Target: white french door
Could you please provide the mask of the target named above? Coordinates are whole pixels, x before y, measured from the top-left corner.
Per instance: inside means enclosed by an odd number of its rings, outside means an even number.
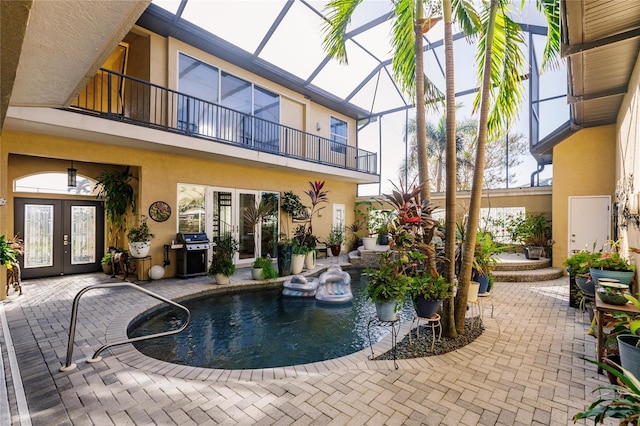
[[[243,213],[250,207],[255,207],[260,199],[260,191],[229,188],[207,187],[207,234],[214,238],[223,236],[229,233],[239,242],[239,250],[234,257],[234,264],[251,264],[260,254],[261,229],[247,222]]]

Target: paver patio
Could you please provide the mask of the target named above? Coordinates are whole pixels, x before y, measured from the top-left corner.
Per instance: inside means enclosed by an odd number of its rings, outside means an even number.
[[[464,349],[441,356],[399,361],[397,371],[391,361],[368,361],[369,349],[336,360],[293,367],[258,370],[217,370],[179,366],[149,359],[128,345],[106,350],[100,363],[83,362],[101,345],[122,339],[128,321],[157,301],[127,288],[99,289],[86,294],[80,303],[74,358],[78,368],[70,372],[59,372],[65,360],[72,300],[79,290],[91,284],[117,281],[101,273],[24,281],[24,296],[11,294],[0,308],[2,355],[7,395],[0,408],[0,424],[29,425],[203,425],[226,424],[295,425],[327,424],[380,425],[572,425],[571,416],[592,400],[591,391],[607,379],[597,375],[595,367],[581,360],[579,356],[595,357],[595,338],[587,335],[588,316],[568,306],[568,278],[536,283],[496,283],[491,295],[495,317],[490,319],[490,308],[485,304],[485,334]],[[170,279],[141,283],[143,287],[169,298],[205,292],[215,286],[208,277],[186,279]],[[11,339],[18,365],[6,345]],[[374,349],[380,354],[389,339]],[[404,324],[401,333],[406,333],[410,324]]]

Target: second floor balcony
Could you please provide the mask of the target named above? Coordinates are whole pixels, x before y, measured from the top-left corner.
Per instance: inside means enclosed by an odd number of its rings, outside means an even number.
[[[70,105],[70,110],[98,116],[103,118],[177,133],[218,143],[222,143],[291,158],[373,175],[377,175],[377,154],[247,114],[135,78],[102,68]]]

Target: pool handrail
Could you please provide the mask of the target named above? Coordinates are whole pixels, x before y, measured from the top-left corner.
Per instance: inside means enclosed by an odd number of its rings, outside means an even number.
[[[68,345],[65,366],[59,369],[64,372],[70,371],[76,368],[76,364],[71,362],[76,328],[78,307],[81,296],[90,290],[101,288],[122,287],[129,287],[175,307],[184,311],[187,316],[185,321],[181,327],[177,329],[134,338],[130,338],[101,346],[87,362],[91,363],[100,361],[99,353],[110,347],[176,334],[180,333],[188,326],[191,316],[189,309],[184,306],[132,283],[128,282],[115,282],[113,283],[103,283],[91,285],[84,288],[78,292],[74,299],[71,316],[69,334]]]

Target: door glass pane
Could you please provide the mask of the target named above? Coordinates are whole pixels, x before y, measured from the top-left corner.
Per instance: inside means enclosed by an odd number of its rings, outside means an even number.
[[[262,194],[263,201],[270,202],[273,207],[274,205],[273,211],[269,214],[263,216],[262,220],[260,238],[261,236],[261,256],[269,255],[272,259],[277,257],[278,226],[279,220],[278,221],[279,203],[279,194],[268,192]]]
[[[54,205],[35,205],[25,204],[25,211],[24,236],[24,247],[25,251],[23,268],[28,268],[49,267],[53,266],[53,237]]]
[[[96,208],[93,206],[71,206],[71,264],[87,264],[96,262]]]
[[[218,237],[222,237],[231,233],[232,231],[232,192],[217,191],[213,191],[213,224],[212,239],[214,240]]]
[[[179,216],[178,227],[178,232],[183,233],[198,233],[205,232],[205,186],[185,185],[180,184],[178,187],[178,212]]]
[[[256,247],[255,242],[255,234],[256,230],[254,226],[245,219],[245,213],[249,207],[256,207],[256,195],[243,193],[239,195],[239,210],[240,216],[239,239],[239,259],[250,259],[255,257],[255,251]]]

